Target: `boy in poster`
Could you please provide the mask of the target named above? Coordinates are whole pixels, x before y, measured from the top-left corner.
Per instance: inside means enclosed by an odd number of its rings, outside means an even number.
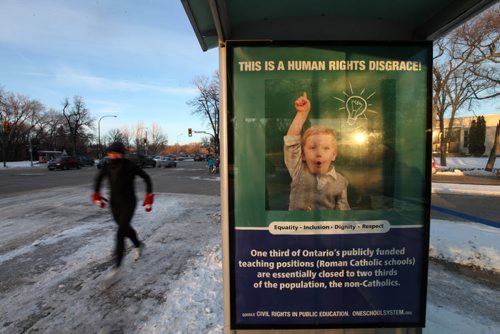
[[[300,137],[303,125],[306,121],[310,111],[311,105],[306,92],[295,101],[296,115],[292,122],[284,139],[284,156],[285,164],[292,178],[290,194],[289,210],[351,210],[347,198],[347,189],[348,181],[340,174],[336,172],[332,164],[337,156],[337,145],[336,136],[332,129],[320,126],[313,126],[306,130],[302,138]]]

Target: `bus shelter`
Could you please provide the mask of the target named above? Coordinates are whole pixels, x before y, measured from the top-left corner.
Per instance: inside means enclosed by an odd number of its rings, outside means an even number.
[[[432,55],[432,42],[494,3],[486,0],[361,1],[309,1],[181,0],[203,51],[217,47],[220,55],[221,183],[225,318],[225,331],[233,333],[420,333],[425,323],[430,211]]]

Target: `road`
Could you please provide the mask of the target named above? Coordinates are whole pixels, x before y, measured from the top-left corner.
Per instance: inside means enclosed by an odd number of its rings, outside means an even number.
[[[81,185],[88,187],[89,194],[93,179],[97,171],[96,167],[86,167],[79,170],[65,171],[49,171],[44,168],[28,168],[24,169],[14,168],[10,170],[2,171],[0,182],[0,198],[15,193],[29,192],[35,190],[49,189],[55,187]],[[217,181],[219,175],[209,175],[204,162],[180,161],[177,168],[145,168],[146,172],[150,174],[154,181],[154,192],[182,193],[206,195],[220,195],[220,187]],[[439,194],[432,194],[432,204],[444,208],[496,222],[500,216],[500,208],[498,204],[498,197]],[[500,185],[500,179],[491,179],[478,177],[456,176],[444,176],[438,174],[433,176],[433,182],[446,182],[457,183],[472,182],[476,184]],[[431,210],[431,218],[448,220],[467,221],[462,217]],[[138,179],[137,189],[142,191],[143,187]]]
[[[43,190],[57,187],[72,186],[78,185],[87,186],[90,191],[92,185],[93,179],[98,171],[96,167],[84,167],[79,170],[59,171],[50,171],[46,168],[39,167],[35,168],[14,168],[1,171],[0,186],[0,198],[3,196],[9,196],[14,193],[18,193],[29,192],[35,190]],[[208,174],[208,170],[204,162],[185,161],[179,161],[176,168],[146,168],[145,171],[152,177],[154,184],[154,192],[184,193],[210,195],[219,195],[220,191],[219,182],[213,182],[218,180],[218,174]],[[138,179],[137,190],[144,188]]]
[[[500,214],[499,197],[477,196],[445,194],[432,194],[432,204],[438,207],[448,209],[456,214],[451,214],[440,212],[436,210],[431,210],[431,218],[456,221],[470,221],[471,219],[478,218],[475,222],[479,222],[486,220],[500,224]]]
[[[210,251],[211,240],[220,243],[220,201],[218,175],[208,175],[202,163],[187,162],[176,169],[146,169],[154,179],[156,199],[153,213],[138,210],[133,220],[140,238],[147,244],[144,256],[136,262],[126,256],[121,280],[108,289],[101,289],[99,283],[112,264],[111,252],[113,247],[115,226],[107,209],[101,210],[89,204],[90,185],[96,170],[89,167],[78,171],[51,172],[45,171],[2,171],[0,183],[0,231],[2,238],[0,245],[0,333],[134,333],[159,313],[165,305],[177,302],[170,297],[171,290],[192,262]],[[500,323],[500,286],[487,277],[479,279],[478,273],[468,270],[459,271],[453,266],[431,262],[429,268],[428,301],[437,306],[458,310],[463,314],[481,317]],[[138,192],[143,191],[142,185],[137,183]],[[222,312],[222,306],[218,306],[214,312]]]
[[[444,208],[448,213],[435,210],[431,210],[431,218],[456,221],[469,221],[472,219],[477,222],[485,221],[500,224],[500,207],[498,204],[499,196],[476,196],[456,194],[438,194],[432,193],[432,205],[439,208]],[[486,177],[438,174],[432,176],[432,181],[438,183],[469,184],[473,184],[479,186],[483,185],[500,187],[500,178]]]

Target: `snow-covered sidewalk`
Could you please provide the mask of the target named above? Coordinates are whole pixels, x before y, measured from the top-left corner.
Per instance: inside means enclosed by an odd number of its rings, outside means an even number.
[[[171,284],[169,291],[168,302],[164,303],[153,314],[149,314],[147,320],[136,325],[139,333],[164,333],[168,327],[168,333],[223,333],[223,309],[221,235],[203,239],[204,249]],[[500,229],[470,222],[461,222],[432,219],[430,229],[430,258],[488,271],[494,275],[500,275]],[[492,322],[451,307],[434,302],[428,298],[427,311],[427,326],[423,333],[455,334],[460,333],[500,333],[500,322]],[[477,196],[500,196],[500,186],[491,186],[463,185],[436,183],[432,188],[435,193],[450,193],[473,194]],[[463,290],[471,294],[489,294],[473,283],[460,283]],[[9,168],[26,167],[26,164],[9,163]],[[219,218],[213,217],[214,222]]]

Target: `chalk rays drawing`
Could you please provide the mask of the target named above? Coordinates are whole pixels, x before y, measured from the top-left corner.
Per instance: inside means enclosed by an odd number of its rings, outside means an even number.
[[[349,92],[343,91],[345,98],[333,97],[344,104],[338,109],[347,111],[347,125],[353,125],[357,122],[358,118],[369,119],[366,115],[367,112],[374,113],[378,112],[369,108],[373,105],[368,101],[375,95],[375,91],[369,95],[365,97],[365,88],[358,94],[355,93],[351,83],[349,81]]]

